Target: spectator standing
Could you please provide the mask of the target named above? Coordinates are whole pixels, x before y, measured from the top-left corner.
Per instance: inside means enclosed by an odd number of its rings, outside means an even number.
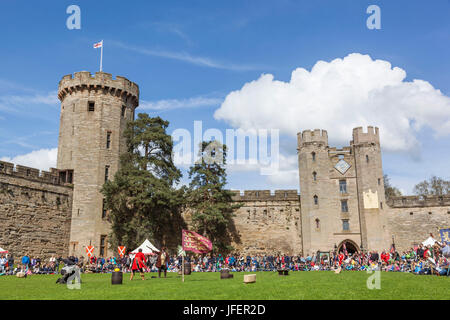
[[[4,273],[6,269],[7,261],[6,257],[2,255],[0,258],[0,272],[3,273]]]
[[[21,261],[23,266],[24,272],[27,273],[29,268],[30,263],[30,259],[28,255],[26,254],[22,257],[22,261]]]
[[[14,269],[14,258],[12,254],[9,254],[7,259],[8,261],[8,267],[10,271],[13,271]]]

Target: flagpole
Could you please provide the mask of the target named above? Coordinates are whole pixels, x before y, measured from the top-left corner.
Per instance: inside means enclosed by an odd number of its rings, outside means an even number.
[[[182,255],[182,282],[184,282],[184,271],[185,273],[184,266],[184,255]]]
[[[100,66],[100,72],[102,72],[102,63],[103,49],[103,41],[102,39],[101,51]]]

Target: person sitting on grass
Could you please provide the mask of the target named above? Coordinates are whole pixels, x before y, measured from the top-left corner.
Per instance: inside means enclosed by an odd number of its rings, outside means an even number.
[[[442,257],[441,256],[438,267],[436,267],[436,269],[438,272],[437,276],[450,276],[450,267],[449,262],[446,258]]]

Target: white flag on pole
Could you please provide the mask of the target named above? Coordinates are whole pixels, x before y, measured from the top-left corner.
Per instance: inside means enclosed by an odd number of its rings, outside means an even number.
[[[103,47],[103,40],[99,42],[94,44],[93,47],[95,48],[99,48]]]
[[[102,72],[102,64],[103,48],[103,40],[99,42],[94,44],[93,46],[95,49],[100,48],[101,48],[100,63],[100,72]]]

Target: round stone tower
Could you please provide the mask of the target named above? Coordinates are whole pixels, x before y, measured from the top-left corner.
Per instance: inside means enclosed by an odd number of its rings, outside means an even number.
[[[85,255],[85,247],[89,245],[94,246],[94,255],[99,256],[113,255],[113,251],[108,253],[107,236],[110,231],[110,225],[106,218],[103,196],[100,191],[106,180],[112,179],[119,166],[119,160],[120,154],[126,151],[126,142],[122,135],[128,121],[134,120],[135,109],[139,103],[139,86],[123,77],[117,76],[115,80],[110,73],[98,72],[93,77],[90,72],[83,71],[64,76],[59,84],[58,97],[61,102],[61,110],[57,165],[62,179],[74,185],[69,255]]]

